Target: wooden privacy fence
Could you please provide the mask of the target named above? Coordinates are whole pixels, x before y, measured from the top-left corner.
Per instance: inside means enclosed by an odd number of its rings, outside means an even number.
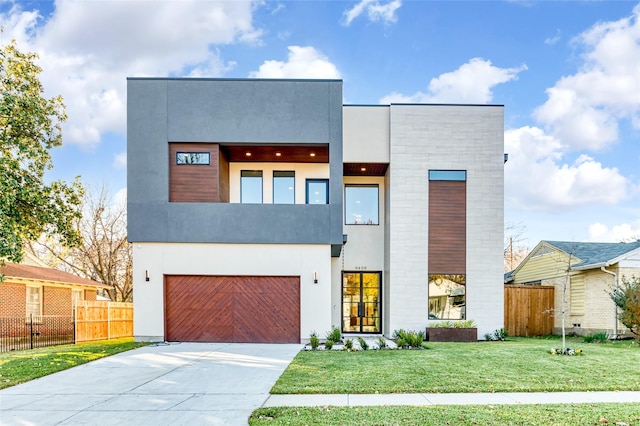
[[[549,335],[553,334],[554,294],[554,286],[504,285],[504,321],[506,330],[510,336],[534,336]]]
[[[102,301],[92,301],[79,304],[76,309],[76,342],[112,339],[123,337],[133,337],[133,303]]]

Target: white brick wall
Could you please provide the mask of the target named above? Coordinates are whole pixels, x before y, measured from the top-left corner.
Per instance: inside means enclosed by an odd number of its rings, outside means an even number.
[[[503,226],[503,106],[407,105],[391,105],[389,191],[389,285],[387,334],[398,328],[421,329],[427,325],[428,309],[427,285],[428,281],[428,169],[467,170],[467,318],[475,320],[478,325],[479,336],[503,326],[503,309],[504,305],[502,260]]]

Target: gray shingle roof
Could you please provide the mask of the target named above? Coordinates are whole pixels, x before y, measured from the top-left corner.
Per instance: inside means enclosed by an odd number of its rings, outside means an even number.
[[[594,265],[603,264],[636,249],[640,248],[640,240],[629,243],[605,243],[554,241],[545,241],[544,242],[553,246],[582,260],[582,262],[572,265],[573,268]]]

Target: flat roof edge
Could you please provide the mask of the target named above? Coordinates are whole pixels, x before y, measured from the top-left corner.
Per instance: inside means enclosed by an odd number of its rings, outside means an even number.
[[[343,82],[343,79],[306,79],[284,78],[218,78],[196,77],[126,77],[127,80],[158,81],[241,81],[246,82],[263,81],[286,82]]]

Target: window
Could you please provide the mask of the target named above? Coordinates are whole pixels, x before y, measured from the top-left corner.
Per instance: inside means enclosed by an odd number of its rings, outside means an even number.
[[[466,170],[429,170],[429,181],[466,181]]]
[[[329,183],[328,179],[306,179],[306,204],[329,204],[329,190],[328,192]]]
[[[34,318],[42,316],[42,287],[34,287],[26,286],[26,316],[30,317],[32,314]]]
[[[262,171],[251,171],[243,170],[241,173],[241,203],[255,203],[259,204],[263,202],[262,177]]]
[[[176,152],[176,164],[181,165],[190,165],[194,164],[205,165],[210,165],[210,153],[206,152]]]
[[[449,320],[466,319],[466,275],[454,274],[429,274],[428,296],[429,302],[429,318],[434,320],[439,319]]]
[[[273,204],[295,204],[295,171],[273,171]]]
[[[84,292],[83,290],[72,289],[72,307],[75,309],[84,300],[83,296]]]
[[[379,225],[379,208],[378,193],[379,195],[378,185],[347,185],[345,188],[345,224],[350,225]]]

